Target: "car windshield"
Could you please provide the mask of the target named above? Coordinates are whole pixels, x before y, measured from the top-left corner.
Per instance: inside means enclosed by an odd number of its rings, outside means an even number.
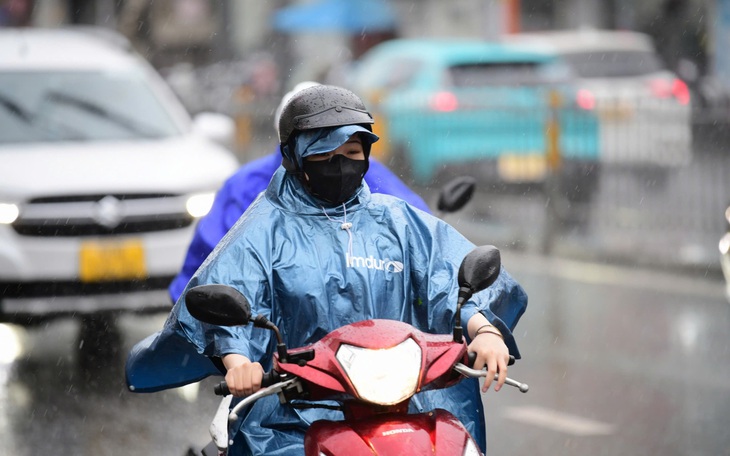
[[[181,134],[180,129],[148,85],[142,71],[121,72],[9,72],[0,74],[0,143],[54,142],[69,141],[121,140],[141,138],[158,138]]]
[[[663,70],[663,65],[655,53],[644,51],[594,51],[592,52],[571,53],[563,56],[564,60],[570,66],[577,77],[586,78],[617,78],[641,76]]]
[[[452,66],[449,70],[452,85],[458,88],[512,85],[532,85],[553,82],[559,78],[559,72],[557,66],[540,62],[498,62],[494,63],[465,64]]]

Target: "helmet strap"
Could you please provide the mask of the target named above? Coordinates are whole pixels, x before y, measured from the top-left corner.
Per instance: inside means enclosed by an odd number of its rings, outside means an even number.
[[[288,173],[297,174],[302,172],[296,161],[291,160],[284,152],[286,146],[292,155],[295,147],[295,134],[291,134],[286,144],[282,143],[279,146],[282,157],[282,165]]]
[[[300,171],[292,161],[285,157],[282,157],[282,165],[288,173],[296,173]]]

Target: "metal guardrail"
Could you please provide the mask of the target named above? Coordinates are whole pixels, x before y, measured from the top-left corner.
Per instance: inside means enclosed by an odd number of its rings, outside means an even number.
[[[490,177],[478,179],[480,190],[471,207],[476,222],[483,223],[505,247],[520,247],[548,253],[554,250],[572,255],[619,259],[634,263],[714,269],[720,268],[717,244],[725,229],[723,214],[730,200],[730,154],[725,149],[730,137],[730,125],[695,126],[688,120],[689,111],[673,112],[659,103],[648,103],[634,108],[638,113],[634,118],[601,128],[600,146],[612,148],[611,160],[601,160],[600,172],[594,175],[596,191],[592,197],[584,200],[567,199],[562,192],[573,185],[559,172],[550,175],[545,186],[527,185],[515,192],[494,184]],[[559,138],[551,137],[555,131],[547,127],[546,156],[557,155],[556,144],[560,144]],[[436,179],[429,188],[419,187],[427,195],[444,179]],[[563,162],[553,156],[549,169],[557,170]],[[473,164],[465,170],[478,173],[481,166]],[[672,118],[679,121],[672,124],[666,121]],[[561,118],[556,114],[545,119]]]
[[[573,202],[567,207],[574,214],[569,221],[558,219],[545,193],[534,188],[518,194],[492,191],[482,186],[465,210],[446,219],[468,237],[505,248],[595,261],[692,271],[720,277],[720,257],[717,244],[725,231],[724,210],[730,202],[730,156],[714,144],[710,148],[695,144],[692,162],[668,175],[657,178],[652,172],[614,168],[604,168],[596,197],[589,202]],[[430,202],[436,192],[434,188],[417,188]]]

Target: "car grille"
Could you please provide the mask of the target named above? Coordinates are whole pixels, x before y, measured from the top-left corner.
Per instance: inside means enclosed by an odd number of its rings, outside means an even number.
[[[134,234],[178,229],[190,226],[195,220],[185,210],[186,197],[181,195],[161,194],[112,194],[110,195],[73,195],[36,198],[23,205],[20,216],[12,225],[17,233],[24,236],[53,237],[113,236],[123,234]]]
[[[160,277],[151,277],[144,280],[137,280],[91,283],[83,283],[75,281],[43,281],[19,283],[0,282],[0,295],[4,298],[20,298],[62,296],[83,296],[124,293],[141,291],[167,289],[174,276],[162,276]]]

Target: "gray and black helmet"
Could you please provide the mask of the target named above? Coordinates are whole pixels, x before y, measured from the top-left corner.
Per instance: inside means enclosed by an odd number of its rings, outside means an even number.
[[[288,144],[294,132],[320,128],[358,124],[370,129],[370,125],[374,123],[373,117],[367,110],[361,99],[351,91],[340,87],[329,85],[318,85],[300,91],[294,95],[284,107],[279,118],[279,140],[282,145]]]

